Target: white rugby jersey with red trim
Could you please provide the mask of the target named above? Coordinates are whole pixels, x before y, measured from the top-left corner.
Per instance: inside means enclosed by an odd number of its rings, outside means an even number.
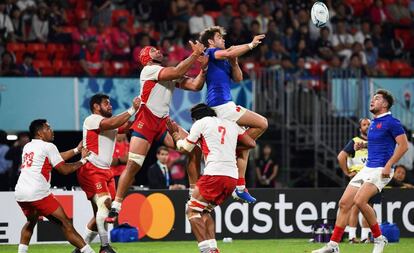
[[[118,131],[117,129],[104,131],[100,130],[100,122],[106,117],[96,114],[92,114],[85,119],[83,126],[83,146],[87,148],[91,153],[88,158],[88,161],[92,163],[95,166],[102,169],[109,169],[112,162],[112,157],[114,152],[116,136]]]
[[[157,65],[150,65],[144,67],[141,72],[140,76],[141,88],[141,103],[146,105],[146,106],[156,117],[163,118],[169,115],[169,107],[176,84],[181,80],[167,81],[158,81],[160,73],[163,71],[164,67]]]
[[[52,143],[37,139],[34,139],[23,147],[21,173],[15,188],[15,196],[17,201],[24,202],[29,202],[39,200],[47,196],[51,193],[50,189],[51,171],[53,167],[57,167],[65,162],[64,161],[59,152],[56,146]]]
[[[204,175],[220,175],[227,176],[238,179],[238,172],[236,162],[236,149],[238,137],[244,133],[244,130],[239,127],[236,123],[229,120],[215,117],[205,117],[195,122],[191,128],[190,133],[187,137],[187,141],[193,144],[200,142],[206,165],[204,171]]]

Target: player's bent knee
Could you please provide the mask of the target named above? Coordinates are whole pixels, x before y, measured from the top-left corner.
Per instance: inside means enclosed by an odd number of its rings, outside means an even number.
[[[108,202],[110,205],[111,200],[110,196],[106,195],[102,195],[104,196],[96,196],[95,195],[94,200],[97,206],[98,211],[97,209],[96,219],[98,222],[102,221],[106,218],[109,213]]]
[[[187,218],[190,222],[193,219],[199,218],[203,217],[201,215],[201,212],[197,211],[194,210],[189,208],[186,213],[187,214]]]
[[[145,156],[143,155],[137,154],[130,152],[128,154],[128,160],[132,161],[141,167],[143,165],[145,158]]]

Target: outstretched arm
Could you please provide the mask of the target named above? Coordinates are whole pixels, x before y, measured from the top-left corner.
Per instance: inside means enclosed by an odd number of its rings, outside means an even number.
[[[178,79],[184,76],[189,69],[191,68],[194,63],[203,52],[205,47],[204,46],[204,45],[197,41],[196,41],[195,45],[193,42],[189,41],[190,44],[192,48],[193,52],[191,55],[184,60],[179,63],[176,67],[167,67],[163,68],[159,74],[158,80],[161,81],[169,81],[173,80]]]
[[[141,100],[139,97],[135,97],[132,104],[131,108],[124,112],[116,116],[110,118],[106,118],[101,121],[100,124],[100,129],[103,130],[107,130],[116,129],[120,127],[126,123],[132,115],[134,115],[137,110],[138,110],[140,106]]]
[[[208,57],[206,56],[200,56],[198,60],[202,64],[200,73],[198,74],[196,78],[192,78],[186,77],[178,86],[179,88],[187,90],[196,91],[200,91],[203,87],[205,82],[205,78],[207,73],[208,61]]]
[[[234,82],[241,82],[243,80],[243,76],[242,71],[238,63],[238,59],[237,57],[235,58],[230,58],[228,59],[231,66],[232,72],[232,78]]]
[[[223,50],[219,50],[215,52],[214,53],[215,58],[220,60],[232,58],[235,58],[243,55],[254,48],[258,46],[261,42],[261,40],[266,36],[262,34],[263,35],[258,35],[253,38],[252,42],[248,44],[244,44],[230,47],[230,48]]]

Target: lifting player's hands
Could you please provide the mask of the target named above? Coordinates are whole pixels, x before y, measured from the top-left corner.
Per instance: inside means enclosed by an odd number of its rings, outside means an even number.
[[[265,37],[265,35],[263,34],[259,35],[256,35],[253,39],[251,43],[252,43],[253,47],[254,48],[258,46],[258,45],[262,43],[262,41]]]
[[[91,152],[86,148],[83,148],[81,152],[81,155],[82,159],[86,159],[87,160]]]
[[[200,61],[201,66],[201,70],[204,72],[206,72],[208,69],[208,63],[209,59],[208,56],[207,56],[203,54],[204,55],[199,56],[197,60],[199,63]]]
[[[82,152],[83,150],[83,140],[81,140],[76,148],[77,148],[78,152]],[[76,154],[78,154],[77,152]]]
[[[180,138],[179,133],[179,129],[178,124],[174,121],[168,118],[166,122],[167,126],[167,129],[170,134],[173,138],[175,142],[179,140]]]
[[[196,43],[194,43],[191,41],[189,41],[191,47],[193,52],[193,54],[198,56],[202,55],[205,49],[205,46],[197,40],[196,39]]]
[[[141,102],[141,98],[139,97],[135,97],[132,102],[133,102],[132,105],[136,111],[137,110],[138,110],[140,106]]]

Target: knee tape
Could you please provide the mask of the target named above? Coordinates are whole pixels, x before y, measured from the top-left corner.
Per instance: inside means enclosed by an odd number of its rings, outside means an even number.
[[[137,154],[130,152],[128,154],[128,160],[130,160],[134,162],[140,166],[142,166],[143,163],[145,159],[145,157],[146,156]]]

